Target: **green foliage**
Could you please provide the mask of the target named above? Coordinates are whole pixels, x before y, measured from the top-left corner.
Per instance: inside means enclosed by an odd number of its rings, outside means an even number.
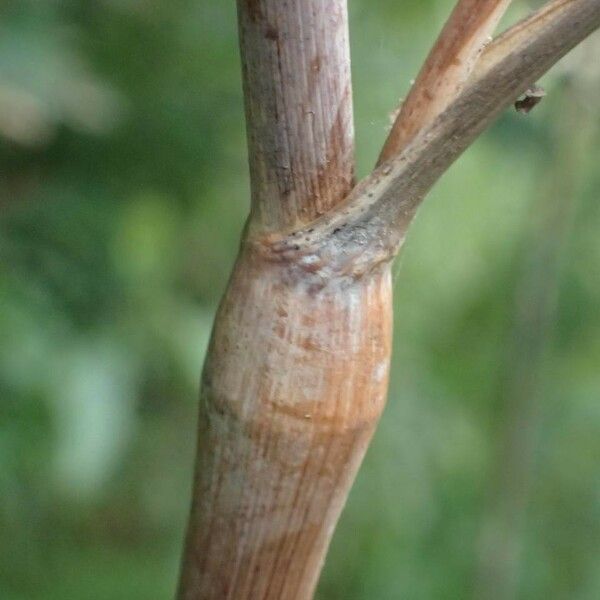
[[[177,0],[53,0],[4,2],[0,30],[0,525],[0,598],[8,600],[163,598],[172,596],[187,510],[194,448],[197,382],[215,308],[228,276],[248,207],[248,184],[234,2]],[[418,217],[396,270],[396,344],[389,404],[334,540],[318,596],[324,600],[465,598],[472,595],[482,526],[489,504],[491,466],[507,411],[497,390],[506,373],[515,291],[541,181],[562,164],[552,153],[564,105],[564,69],[546,83],[551,94],[529,117],[509,113],[467,153],[436,188]],[[599,551],[600,365],[600,208],[597,202],[600,178],[593,159],[580,166],[573,192],[580,206],[562,260],[556,327],[545,354],[533,471],[518,574],[520,597],[593,599],[600,595],[597,561]],[[406,90],[451,5],[450,1],[380,2],[350,1],[359,172],[367,173],[384,138],[388,114]],[[582,109],[581,126],[593,134],[598,108]],[[598,148],[598,136],[585,147]]]

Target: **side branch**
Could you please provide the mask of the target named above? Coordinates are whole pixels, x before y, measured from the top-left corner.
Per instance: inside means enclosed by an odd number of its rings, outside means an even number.
[[[434,122],[431,126],[420,132],[403,152],[382,165],[356,186],[345,202],[325,216],[307,227],[286,234],[246,241],[261,246],[274,260],[283,261],[313,274],[315,285],[340,277],[356,278],[381,263],[391,260],[398,250],[420,202],[435,182],[502,110],[570,50],[600,26],[600,0],[554,0],[543,8],[509,30],[490,46],[466,88]]]
[[[432,49],[406,99],[403,103],[382,150],[377,163],[379,165],[396,155],[411,141],[420,130],[430,125],[433,121],[458,95],[462,90],[490,36],[509,4],[511,0],[459,0]]]

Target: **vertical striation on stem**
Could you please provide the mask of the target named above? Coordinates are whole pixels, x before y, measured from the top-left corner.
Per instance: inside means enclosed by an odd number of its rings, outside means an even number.
[[[252,225],[261,230],[279,230],[308,222],[325,213],[346,196],[354,184],[354,140],[347,13],[346,0],[237,0],[252,192]]]

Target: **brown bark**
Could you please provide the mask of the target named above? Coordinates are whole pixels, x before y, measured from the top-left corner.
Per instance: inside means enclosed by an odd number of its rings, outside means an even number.
[[[348,194],[354,184],[354,140],[346,0],[237,0],[248,139],[252,197],[252,223],[257,228],[279,230],[306,223],[325,213]]]
[[[178,595],[181,600],[311,599],[333,531],[385,403],[391,346],[392,306],[390,266],[422,197],[441,174],[500,111],[561,56],[600,24],[600,0],[556,0],[489,46],[475,65],[483,30],[487,35],[506,2],[485,2],[489,10],[474,26],[462,0],[452,20],[452,49],[469,63],[470,77],[434,52],[437,73],[443,73],[444,89],[455,90],[440,103],[424,94],[410,137],[393,145],[393,157],[353,188],[353,143],[346,0],[238,0],[252,195],[251,213],[234,271],[216,317],[201,384],[198,452],[192,502]],[[434,80],[424,75],[426,87]]]
[[[238,5],[252,188],[252,211],[247,233],[229,287],[218,313],[202,380],[199,441],[194,496],[179,593],[179,598],[311,598],[335,525],[385,402],[391,344],[391,290],[388,264],[358,279],[328,272],[326,279],[319,273],[319,264],[272,250],[268,232],[281,232],[310,222],[344,199],[353,186],[353,134],[346,1],[296,0],[239,0]],[[300,241],[290,237],[288,249],[293,255]]]
[[[391,325],[391,292],[389,268],[384,268],[360,280],[343,284],[338,280],[316,290],[309,281],[291,276],[286,265],[270,264],[249,247],[242,252],[218,314],[202,380],[199,455],[195,485],[195,496],[180,598],[311,598],[335,524],[384,404],[387,386]]]
[[[379,165],[400,152],[414,137],[418,132],[428,125],[458,96],[476,64],[478,58],[485,46],[491,39],[492,33],[511,0],[460,0],[445,25],[424,64],[408,96],[402,105],[378,159]]]

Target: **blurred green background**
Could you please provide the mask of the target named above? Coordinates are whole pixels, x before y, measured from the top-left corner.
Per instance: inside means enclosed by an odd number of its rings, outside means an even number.
[[[0,592],[1,600],[152,599],[172,598],[189,499],[194,448],[197,381],[213,315],[233,261],[249,198],[234,1],[215,0],[18,0],[2,2],[0,13]],[[598,36],[594,36],[544,78],[548,96],[528,117],[509,110],[458,162],[435,188],[419,215],[395,269],[395,346],[389,404],[337,530],[318,592],[320,600],[509,598],[600,599],[600,168]],[[350,0],[358,171],[367,174],[385,137],[389,114],[410,83],[453,3],[449,0]],[[515,1],[506,23],[540,4]]]

